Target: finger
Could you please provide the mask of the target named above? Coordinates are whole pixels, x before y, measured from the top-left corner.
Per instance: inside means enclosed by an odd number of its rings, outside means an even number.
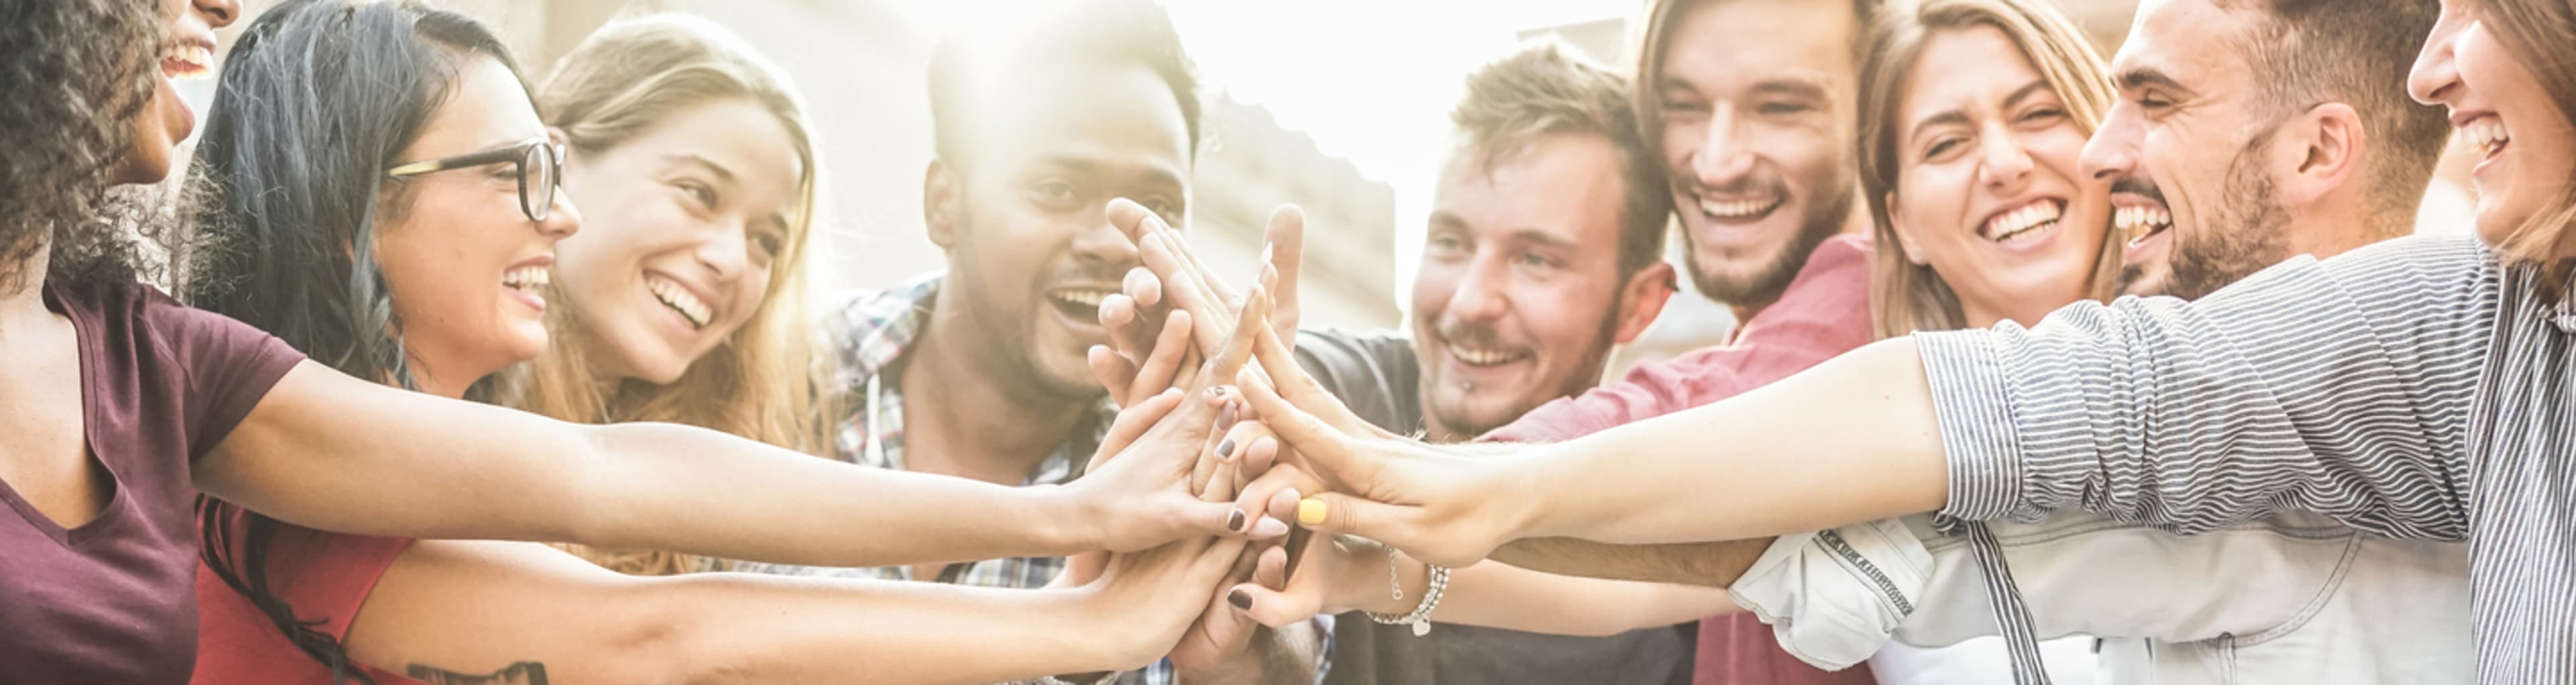
[[[1321,492],[1328,488],[1312,474],[1292,464],[1280,464],[1252,480],[1236,497],[1237,508],[1247,519],[1256,521],[1267,518],[1283,522],[1293,520],[1295,515],[1295,504],[1301,497],[1300,492]],[[1276,500],[1284,496],[1286,506],[1276,506]]]
[[[1269,388],[1249,383],[1235,386],[1252,407],[1252,413],[1265,423],[1283,444],[1283,448],[1295,451],[1300,461],[1310,467],[1316,477],[1354,489],[1363,489],[1360,485],[1374,482],[1382,468],[1376,456],[1364,453],[1360,439],[1326,423],[1321,419],[1282,398]]]
[[[1255,352],[1256,342],[1266,330],[1266,317],[1269,300],[1257,286],[1246,301],[1219,353],[1209,361],[1209,373],[1214,374],[1214,378],[1203,378],[1203,383],[1219,379],[1234,379]]]
[[[1369,435],[1384,436],[1391,435],[1353,413],[1309,374],[1296,360],[1292,351],[1272,330],[1256,331],[1255,353],[1270,388],[1295,405],[1313,412],[1328,425],[1353,436]]]
[[[1374,540],[1408,553],[1421,549],[1429,533],[1418,526],[1419,508],[1385,504],[1334,492],[1309,494],[1298,503],[1297,524],[1323,535],[1354,535]],[[1438,558],[1437,554],[1417,555],[1422,558]]]
[[[1296,329],[1300,311],[1298,303],[1298,279],[1302,263],[1306,219],[1300,207],[1289,203],[1274,211],[1265,233],[1270,265],[1277,270],[1276,283],[1273,289],[1274,306],[1272,318],[1273,325],[1284,339]]]
[[[1086,473],[1095,470],[1109,462],[1116,455],[1121,453],[1179,405],[1183,393],[1174,389],[1150,397],[1120,411],[1104,436],[1094,456],[1086,468]]]
[[[1146,388],[1156,389],[1174,387],[1173,380],[1184,359],[1190,357],[1192,317],[1185,312],[1173,312],[1165,321],[1162,332],[1153,344],[1152,351],[1135,374],[1135,382]]]
[[[1131,243],[1141,246],[1144,238],[1149,232],[1144,223],[1144,219],[1154,216],[1153,212],[1139,203],[1124,197],[1111,199],[1105,208],[1106,218],[1126,235]]]
[[[1252,582],[1265,587],[1284,589],[1287,582],[1286,568],[1289,557],[1286,548],[1275,545],[1269,545],[1260,551],[1252,575]]]
[[[1104,345],[1095,345],[1087,349],[1087,363],[1096,379],[1103,387],[1115,393],[1112,399],[1124,407],[1134,404],[1137,400],[1134,391],[1140,376],[1137,370],[1125,359]]]
[[[1312,619],[1321,611],[1319,595],[1315,593],[1285,592],[1264,587],[1257,583],[1240,583],[1227,590],[1228,604],[1238,613],[1253,621],[1272,628],[1282,628]]]
[[[1129,270],[1122,282],[1122,293],[1131,298],[1136,305],[1146,308],[1154,307],[1161,303],[1161,281],[1149,268],[1139,266]]]

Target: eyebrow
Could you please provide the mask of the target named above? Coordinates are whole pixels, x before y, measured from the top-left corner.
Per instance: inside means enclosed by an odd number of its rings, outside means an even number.
[[[1059,167],[1078,175],[1097,177],[1111,174],[1114,165],[1094,158],[1062,154],[1052,154],[1036,157],[1036,164]],[[1140,165],[1139,169],[1149,182],[1181,188],[1187,185],[1179,175],[1166,168],[1152,165]]]
[[[665,161],[673,163],[698,166],[715,176],[721,181],[732,184],[736,179],[735,174],[728,168],[707,157],[692,153],[675,153],[664,156]]]
[[[2190,89],[2160,70],[2150,67],[2140,67],[2121,72],[2114,80],[2121,91],[2158,87],[2183,93],[2191,93]]]
[[[1905,131],[1906,137],[1910,140],[1920,135],[1922,130],[1939,125],[1969,125],[1969,117],[1961,110],[1954,109],[1940,112],[1924,117],[1911,123]],[[2018,88],[2005,98],[2003,108],[2008,110],[2049,87],[2048,83],[2044,78],[2034,80]]]
[[[1758,83],[1752,88],[1752,92],[1758,95],[1762,94],[1783,95],[1806,98],[1820,101],[1829,99],[1829,90],[1823,83],[1808,79],[1775,79]]]

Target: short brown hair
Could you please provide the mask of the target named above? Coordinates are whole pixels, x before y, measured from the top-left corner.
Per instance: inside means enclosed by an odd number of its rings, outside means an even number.
[[[2414,216],[2451,128],[2440,108],[2414,102],[2404,88],[2414,60],[2438,16],[2437,0],[2211,0],[2222,9],[2263,13],[2253,33],[2241,39],[2264,103],[2274,117],[2285,117],[2330,101],[2352,105],[2373,141],[2365,170],[2372,229],[2383,238],[2412,232]]]
[[[1612,70],[1568,52],[1555,41],[1541,42],[1481,68],[1466,79],[1466,95],[1452,112],[1452,122],[1487,169],[1499,158],[1527,148],[1541,137],[1554,134],[1596,135],[1612,144],[1624,170],[1617,271],[1623,278],[1659,260],[1673,203],[1659,162],[1641,134],[1628,79]]]
[[[1889,199],[1895,192],[1903,164],[1898,160],[1899,114],[1915,65],[1932,36],[1981,26],[1996,28],[2012,41],[2063,102],[2067,114],[2089,137],[2115,102],[2108,66],[2079,28],[2046,0],[1925,0],[1920,6],[1881,21],[1868,44],[1874,46],[1860,73],[1858,153],[1861,184],[1873,220],[1876,242],[1871,299],[1875,332],[1884,338],[1916,332],[1965,328],[1969,325],[1955,292],[1930,266],[1911,262],[1904,254],[1894,231]],[[2123,254],[2119,232],[2106,230],[2086,292],[2096,300],[2108,300],[2115,286]]]
[[[1669,47],[1670,35],[1683,16],[1700,2],[1725,2],[1730,0],[1649,0],[1641,30],[1632,42],[1638,48],[1633,57],[1636,88],[1633,93],[1642,133],[1651,139],[1661,136],[1659,89],[1663,70],[1663,55]],[[1871,35],[1888,0],[1850,0],[1854,18],[1854,65],[1866,63],[1869,42],[1859,38]]]

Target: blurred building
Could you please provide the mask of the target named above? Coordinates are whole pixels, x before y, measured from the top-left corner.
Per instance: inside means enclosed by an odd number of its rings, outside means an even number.
[[[542,79],[558,59],[598,26],[626,12],[684,11],[709,17],[740,34],[789,73],[807,99],[824,160],[826,190],[821,250],[810,266],[820,302],[845,289],[886,287],[944,265],[946,256],[925,236],[920,201],[924,170],[933,153],[924,71],[938,29],[890,0],[800,0],[437,0],[436,5],[485,19],[517,52],[531,79]],[[1278,203],[1296,201],[1308,212],[1309,224],[1301,303],[1305,322],[1376,329],[1396,325],[1399,317],[1392,293],[1393,188],[1364,179],[1347,161],[1323,155],[1306,135],[1281,129],[1260,106],[1235,102],[1211,87],[1201,127],[1206,132],[1191,201],[1193,241],[1203,257],[1219,270],[1249,274],[1270,212]],[[274,1],[250,0],[244,9],[253,15]]]

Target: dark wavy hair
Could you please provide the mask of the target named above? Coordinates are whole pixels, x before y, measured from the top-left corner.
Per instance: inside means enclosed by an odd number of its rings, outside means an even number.
[[[0,175],[0,292],[24,286],[33,257],[45,249],[50,262],[44,280],[50,284],[88,284],[136,280],[142,259],[136,237],[112,227],[99,213],[132,140],[133,118],[151,101],[155,88],[157,56],[165,38],[153,4],[128,0],[0,0],[0,94]]]
[[[509,52],[487,27],[464,15],[432,9],[415,1],[289,0],[263,13],[238,40],[224,61],[218,92],[197,151],[198,172],[190,183],[203,200],[192,218],[202,242],[191,255],[180,290],[186,303],[266,330],[314,359],[353,376],[413,388],[388,287],[372,256],[381,227],[402,214],[409,197],[383,173],[417,139],[453,90],[461,68],[472,59],[489,58],[518,73]],[[345,653],[337,642],[297,616],[268,586],[265,553],[279,523],[215,499],[200,501],[203,554],[209,567],[271,618],[301,649],[347,676]],[[226,524],[237,514],[249,522],[237,547]],[[490,400],[489,379],[468,393],[468,399]]]

